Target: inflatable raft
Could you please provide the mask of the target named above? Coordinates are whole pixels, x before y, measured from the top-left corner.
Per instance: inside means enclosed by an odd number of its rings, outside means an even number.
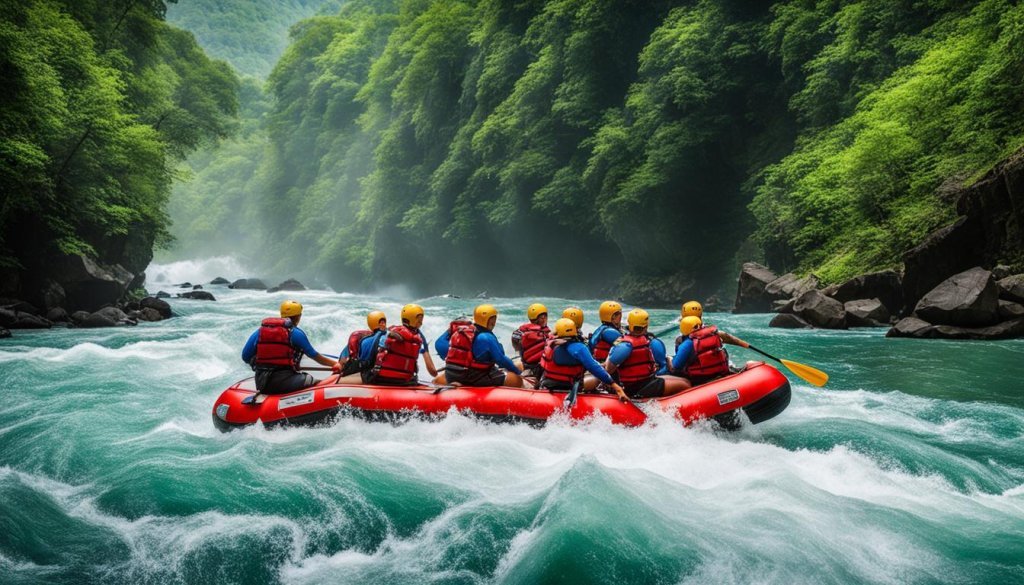
[[[741,411],[752,424],[760,423],[781,413],[790,404],[791,390],[787,378],[774,367],[753,361],[741,371],[669,397],[622,402],[613,394],[579,393],[574,404],[567,405],[567,393],[504,387],[480,387],[424,386],[402,387],[335,384],[333,376],[316,386],[290,394],[265,396],[261,404],[243,404],[243,400],[255,393],[253,378],[242,380],[223,392],[214,404],[212,415],[215,426],[224,431],[259,423],[269,427],[284,425],[313,425],[327,421],[338,415],[358,416],[374,420],[395,420],[412,416],[443,416],[453,408],[485,419],[541,424],[557,413],[567,411],[570,418],[579,420],[601,414],[617,424],[636,426],[644,424],[652,405],[668,412],[685,424],[711,417],[727,428],[737,428],[742,422]]]

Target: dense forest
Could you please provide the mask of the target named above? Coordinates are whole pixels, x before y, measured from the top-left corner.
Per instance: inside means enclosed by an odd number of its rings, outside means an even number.
[[[236,122],[239,81],[227,63],[210,60],[189,33],[164,23],[165,3],[154,0],[90,1],[43,0],[31,2],[0,1],[0,187],[0,268],[4,295],[22,294],[31,299],[45,277],[59,279],[62,259],[80,255],[138,273],[151,261],[153,246],[170,242],[166,204],[178,163],[202,145],[230,134]]]

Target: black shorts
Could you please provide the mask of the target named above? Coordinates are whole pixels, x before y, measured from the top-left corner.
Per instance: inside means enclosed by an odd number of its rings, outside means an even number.
[[[451,383],[456,382],[465,386],[481,387],[500,386],[504,384],[506,376],[506,372],[494,365],[490,370],[478,370],[464,369],[454,370],[447,368],[445,370],[446,382]]]
[[[414,378],[408,381],[403,382],[394,380],[379,379],[374,369],[361,372],[361,378],[363,383],[373,385],[398,386],[416,386],[420,384],[418,378]]]
[[[257,369],[255,373],[255,384],[258,392],[269,395],[291,393],[314,385],[318,382],[311,375],[289,369]]]
[[[665,380],[658,377],[653,377],[652,379],[645,381],[623,386],[625,393],[631,398],[647,398],[660,397],[664,395]]]

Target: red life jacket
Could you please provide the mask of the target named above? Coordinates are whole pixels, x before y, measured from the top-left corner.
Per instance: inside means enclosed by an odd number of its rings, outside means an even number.
[[[512,334],[513,345],[518,346],[523,363],[526,367],[537,365],[540,361],[550,334],[550,329],[531,322],[522,325]]]
[[[617,342],[629,342],[632,347],[631,353],[623,363],[619,365],[617,371],[619,379],[623,384],[630,384],[645,381],[654,377],[657,368],[653,352],[650,348],[650,337],[647,333],[640,335],[627,334],[620,338]]]
[[[464,321],[453,321],[450,326],[450,336],[449,349],[446,360],[446,368],[453,366],[457,368],[476,370],[490,370],[495,364],[488,362],[480,362],[474,357],[472,349],[474,339],[477,333],[476,326],[472,324],[468,324]]]
[[[416,379],[418,371],[418,361],[423,341],[419,331],[405,325],[397,325],[390,328],[384,346],[378,350],[374,370],[376,379],[387,380],[406,383]]]
[[[348,355],[348,359],[343,367],[342,374],[347,376],[353,374],[369,369],[372,364],[363,363],[360,357],[361,343],[365,338],[373,335],[376,331],[366,330],[358,330],[351,333],[347,343]]]
[[[684,369],[684,376],[696,378],[703,378],[724,375],[730,373],[728,355],[718,335],[717,326],[705,326],[690,333],[689,337],[694,343],[694,355]]]
[[[273,368],[290,368],[296,370],[303,354],[291,345],[290,336],[293,326],[292,321],[287,318],[266,318],[262,322],[258,333],[255,358],[253,363],[254,367]]]
[[[571,384],[580,379],[582,379],[585,373],[585,367],[581,362],[574,365],[561,365],[556,362],[554,358],[554,352],[559,347],[576,340],[561,338],[557,338],[549,341],[546,345],[542,354],[541,361],[541,366],[543,370],[543,378],[567,384]]]
[[[605,330],[610,329],[621,332],[621,330],[608,323],[602,323],[595,331],[590,334],[588,345],[591,349],[594,358],[599,362],[604,362],[607,358],[613,345],[604,339],[603,334]]]

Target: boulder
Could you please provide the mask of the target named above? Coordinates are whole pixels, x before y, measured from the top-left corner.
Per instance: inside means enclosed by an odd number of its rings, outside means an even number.
[[[189,282],[186,282],[179,285],[178,284],[178,288],[192,288],[193,285]]]
[[[1,327],[0,327],[0,339],[4,339],[9,338],[13,335],[11,333],[8,329]]]
[[[230,281],[222,277],[217,277],[208,283],[211,285],[229,285]]]
[[[39,309],[30,303],[22,301],[12,300],[9,302],[4,304],[2,308],[12,311],[26,313],[38,316],[42,314]]]
[[[280,291],[281,289],[275,286],[276,287],[271,287],[267,289],[266,290],[267,293],[275,293]]]
[[[151,309],[157,311],[161,316],[161,318],[170,318],[172,315],[172,311],[169,303],[159,298],[150,297],[146,297],[139,301],[139,304],[142,309]]]
[[[776,300],[772,302],[772,311],[778,313],[793,313],[793,307],[795,304],[795,299],[789,299],[787,300]]]
[[[798,297],[793,307],[793,312],[814,326],[823,328],[836,329],[846,329],[846,316],[843,304],[836,300],[826,296],[817,290],[809,290]]]
[[[817,277],[812,274],[802,278],[798,277],[792,273],[788,273],[768,283],[765,288],[765,293],[773,297],[781,299],[793,298],[797,297],[810,290],[817,289],[820,283]]]
[[[953,325],[970,327],[990,325],[998,321],[998,303],[999,289],[988,270],[980,268],[973,268],[948,278],[925,295],[915,306],[915,315],[930,323],[940,325]]]
[[[153,296],[158,299],[170,298],[171,296],[170,294],[164,291],[159,291]]]
[[[934,330],[934,326],[927,322],[915,317],[907,317],[899,321],[886,333],[886,337],[902,337],[925,338],[929,337],[932,330]]]
[[[133,311],[137,311],[141,309],[141,305],[139,301],[134,300],[123,304],[120,308],[126,312]]]
[[[771,301],[779,298],[768,294],[765,290],[767,286],[778,278],[769,268],[753,262],[748,262],[743,264],[738,280],[737,293],[733,313],[756,313],[769,312],[771,308]]]
[[[999,289],[999,297],[1003,299],[1015,302],[1024,302],[1024,274],[1017,274],[1000,279],[997,284]]]
[[[945,325],[936,325],[932,334],[934,338],[951,339],[995,340],[1015,338],[1024,335],[1024,317],[1012,320],[1006,321],[991,326],[976,328],[968,328]]]
[[[769,323],[769,327],[796,329],[805,329],[812,328],[812,325],[799,316],[789,313],[782,313],[775,315]]]
[[[300,282],[294,279],[290,278],[280,283],[276,288],[279,290],[288,291],[300,291],[307,290],[305,286]]]
[[[1001,319],[1006,320],[1012,320],[1020,317],[1024,317],[1024,305],[1017,303],[1000,299],[999,304],[998,313]]]
[[[1013,274],[1011,267],[1004,265],[996,265],[991,271],[994,279],[1001,280]]]
[[[70,321],[70,317],[66,310],[60,307],[56,307],[49,310],[46,315],[46,320],[53,322],[65,322],[65,323]]]
[[[177,295],[181,298],[195,300],[212,301],[216,300],[214,296],[210,293],[205,291],[200,290],[198,291],[192,291],[184,293]]]
[[[241,279],[235,281],[229,285],[229,288],[234,289],[257,290],[265,290],[267,287],[261,280],[253,278]]]
[[[854,277],[833,288],[827,289],[827,295],[843,303],[856,300],[869,299],[878,299],[890,314],[898,314],[903,306],[903,297],[902,280],[899,274],[893,270],[884,270]]]
[[[121,325],[136,325],[135,321],[129,318],[129,316],[119,309],[115,307],[105,307],[88,315],[80,324],[80,326],[89,328],[110,327]]]
[[[888,326],[890,319],[890,313],[880,299],[874,298],[872,299],[862,299],[849,301],[844,303],[844,309],[847,315],[847,324],[851,327],[873,327]]]
[[[53,268],[54,277],[63,288],[66,294],[66,306],[75,309],[93,310],[107,303],[115,302],[122,297],[128,286],[135,278],[133,274],[118,264],[107,265],[98,263],[87,257],[80,255],[68,255],[55,262]]]
[[[47,329],[52,327],[52,323],[46,319],[37,315],[18,311],[16,314],[16,321],[6,326],[11,329]]]
[[[198,284],[192,287],[193,290],[203,290],[203,286]]]
[[[76,311],[71,314],[71,321],[76,324],[80,324],[86,320],[91,314],[87,311]]]
[[[58,283],[49,279],[43,281],[40,293],[44,306],[48,310],[64,306],[66,302],[66,294],[63,287]]]
[[[153,322],[162,321],[165,317],[158,310],[148,307],[144,307],[138,311],[138,319],[142,321]]]
[[[0,326],[4,327],[8,327],[16,321],[17,321],[17,312],[9,309],[0,308]]]

